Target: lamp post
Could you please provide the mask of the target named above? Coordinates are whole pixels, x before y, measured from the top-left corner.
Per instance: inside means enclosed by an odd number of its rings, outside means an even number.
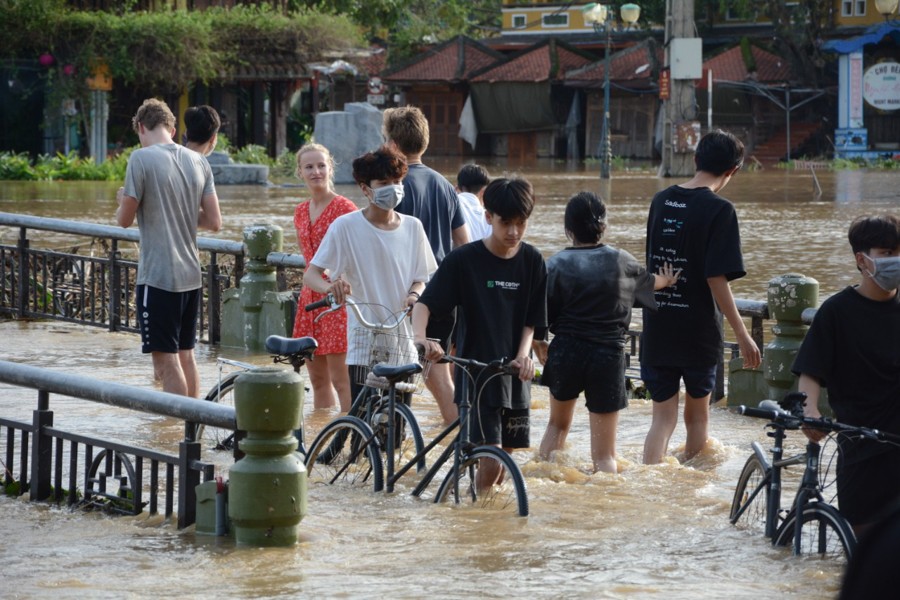
[[[597,3],[590,3],[583,8],[583,17],[586,24],[590,24],[598,34],[604,32],[606,37],[605,52],[603,119],[601,133],[601,158],[600,177],[608,180],[611,175],[611,165],[612,155],[610,131],[610,50],[613,15],[608,6]],[[620,14],[621,21],[629,27],[639,19],[641,9],[637,4],[628,3],[621,5]]]
[[[898,9],[898,0],[875,0],[876,10],[884,16],[886,22],[890,20],[890,16]]]

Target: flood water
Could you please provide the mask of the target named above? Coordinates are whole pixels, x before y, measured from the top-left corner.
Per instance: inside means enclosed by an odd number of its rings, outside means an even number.
[[[634,399],[619,419],[620,474],[590,474],[587,412],[579,407],[567,448],[548,463],[538,460],[533,449],[515,454],[527,480],[532,514],[526,518],[490,515],[473,509],[436,506],[409,496],[415,477],[409,475],[392,494],[312,488],[298,546],[285,549],[240,548],[226,539],[202,537],[155,517],[123,518],[81,513],[0,497],[2,593],[4,597],[289,597],[473,597],[700,598],[833,597],[839,588],[841,564],[797,558],[727,523],[733,487],[753,440],[766,441],[761,423],[718,406],[712,411],[710,448],[684,466],[677,461],[685,430],[677,427],[667,462],[657,466],[641,466],[642,443],[650,421],[650,402]],[[820,281],[820,301],[856,279],[846,234],[849,221],[859,214],[898,210],[897,173],[854,171],[816,173],[822,195],[818,197],[812,173],[739,173],[723,193],[737,205],[748,276],[732,284],[736,297],[764,300],[767,280],[782,273],[802,273]],[[680,180],[616,172],[611,183],[599,180],[595,169],[548,162],[522,166],[487,164],[494,176],[516,171],[532,180],[539,200],[526,237],[548,256],[566,245],[561,221],[566,198],[583,188],[600,193],[609,203],[608,241],[642,258],[646,211],[652,193]],[[65,324],[0,322],[0,358],[152,388],[150,360],[140,354],[137,336],[84,329]],[[79,183],[47,184],[0,182],[0,210],[112,225],[116,184]],[[170,450],[183,433],[177,421],[54,396],[50,399],[60,428]],[[285,229],[285,251],[298,251],[291,223],[293,208],[303,189],[283,187],[219,187],[226,228],[215,237],[237,240],[244,226],[267,221]],[[240,350],[200,346],[197,351],[204,389],[216,383],[216,356],[227,356],[267,365],[266,356],[248,356]],[[36,392],[0,386],[0,415],[27,421],[36,405]],[[531,444],[537,447],[548,417],[546,390],[536,387]],[[423,396],[413,404],[427,438],[437,431],[439,418],[433,401]],[[307,436],[315,433],[335,414],[314,410],[306,402]],[[453,180],[458,164],[436,161],[435,165]],[[339,186],[339,191],[359,203],[363,195],[353,186]],[[2,228],[2,243],[11,243],[18,231]],[[62,247],[72,242],[54,233],[48,243]]]

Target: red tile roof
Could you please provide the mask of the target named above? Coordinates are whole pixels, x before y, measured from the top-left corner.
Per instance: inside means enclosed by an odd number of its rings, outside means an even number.
[[[703,68],[712,70],[713,80],[741,82],[751,79],[743,58],[740,46],[736,46],[704,62]],[[756,66],[756,73],[755,80],[764,83],[774,83],[787,81],[791,79],[790,68],[786,60],[755,46],[751,46],[751,50]]]
[[[448,82],[466,79],[468,75],[485,67],[502,58],[501,54],[469,38],[459,36],[452,40],[428,49],[412,61],[387,72],[381,79],[390,82]]]
[[[664,60],[664,50],[655,45],[644,42],[610,55],[610,79],[615,82],[649,83],[651,77],[656,78],[659,66]],[[604,58],[566,75],[566,82],[585,87],[595,87],[603,85],[606,63]]]
[[[581,67],[589,63],[592,59],[554,40],[537,45],[511,57],[507,60],[475,75],[471,78],[470,82],[542,82],[551,79],[560,80],[570,71]]]

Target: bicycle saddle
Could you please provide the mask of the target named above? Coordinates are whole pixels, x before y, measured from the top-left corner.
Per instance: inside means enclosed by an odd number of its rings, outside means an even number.
[[[417,363],[411,363],[406,365],[393,366],[384,364],[377,364],[372,368],[372,372],[375,376],[384,378],[390,381],[397,381],[415,373],[420,373],[423,369],[421,365]]]
[[[305,354],[310,354],[318,347],[318,343],[314,338],[310,337],[290,338],[271,334],[266,340],[265,344],[266,348],[270,353],[282,355]]]

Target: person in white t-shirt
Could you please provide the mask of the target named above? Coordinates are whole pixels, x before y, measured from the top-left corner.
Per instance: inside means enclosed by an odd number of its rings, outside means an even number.
[[[389,147],[383,146],[374,152],[367,153],[353,161],[353,177],[370,203],[365,208],[339,217],[333,221],[305,272],[303,284],[320,293],[331,293],[337,303],[342,304],[348,295],[364,305],[362,309],[367,321],[383,322],[418,300],[437,264],[421,222],[417,218],[399,213],[393,210],[403,197],[402,181],[408,169],[404,156]],[[351,394],[355,398],[362,386],[357,383],[362,380],[369,361],[362,343],[352,334],[358,325],[354,311],[347,311],[348,336],[347,361],[350,370]],[[412,338],[412,330],[408,319],[404,320],[397,333]]]
[[[476,241],[490,236],[492,228],[485,215],[483,200],[484,189],[490,181],[490,176],[486,168],[473,162],[463,166],[458,173],[456,189],[458,193],[460,205],[469,231],[469,241]]]

